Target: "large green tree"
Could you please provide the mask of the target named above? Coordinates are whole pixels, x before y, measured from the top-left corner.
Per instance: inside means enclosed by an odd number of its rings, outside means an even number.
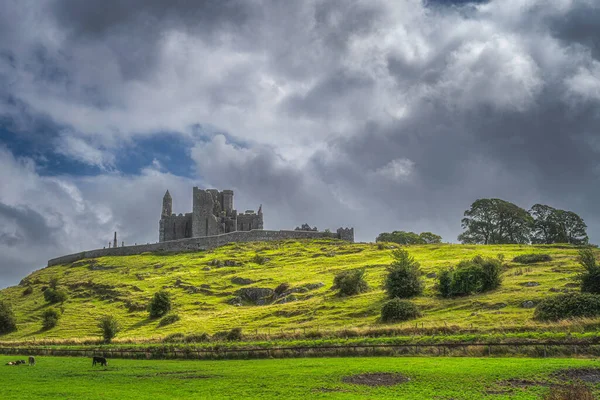
[[[414,232],[400,231],[394,231],[390,233],[384,232],[377,236],[376,242],[391,242],[405,245],[418,244],[428,244],[441,243],[442,237],[438,235],[434,234],[430,232],[423,232],[419,234]]]
[[[556,209],[547,205],[536,204],[531,208],[530,212],[534,219],[533,227],[531,237],[532,242],[540,244],[567,243],[578,245],[588,244],[588,237],[586,231],[587,227],[582,218],[574,212]]]
[[[527,211],[510,202],[504,200],[491,198],[493,199],[478,199],[471,205],[470,209],[465,211],[462,221],[462,226],[465,231],[457,237],[462,243],[477,244],[507,244],[514,243],[518,244],[529,243],[531,228],[533,224],[533,218]]]

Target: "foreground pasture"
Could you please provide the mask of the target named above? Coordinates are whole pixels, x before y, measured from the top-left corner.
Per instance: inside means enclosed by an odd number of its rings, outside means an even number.
[[[549,385],[561,385],[574,374],[561,372],[568,368],[588,368],[588,379],[592,368],[600,367],[597,360],[569,359],[468,358],[363,358],[285,359],[238,361],[197,361],[109,360],[109,367],[92,367],[90,358],[38,357],[36,366],[4,366],[7,362],[20,357],[0,355],[0,398],[4,400],[38,398],[59,399],[152,399],[221,398],[225,399],[272,398],[298,399],[315,398],[357,399],[362,398],[403,399],[537,399],[547,393]],[[365,373],[394,373],[399,383],[392,386],[372,386],[347,383],[349,376],[351,382],[369,383],[369,375],[356,378],[355,375]],[[600,372],[591,372],[592,378],[600,378]],[[386,383],[386,378],[375,381]],[[598,388],[597,384],[591,383],[592,387]]]

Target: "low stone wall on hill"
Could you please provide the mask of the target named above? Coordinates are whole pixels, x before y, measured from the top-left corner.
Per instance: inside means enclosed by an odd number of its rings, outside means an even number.
[[[128,246],[91,250],[63,256],[52,259],[48,261],[48,266],[67,264],[83,259],[90,258],[95,258],[105,256],[120,256],[135,255],[147,252],[174,252],[212,249],[221,246],[231,243],[240,242],[272,241],[277,240],[302,239],[335,238],[354,242],[354,233],[353,228],[346,229],[342,228],[335,232],[299,231],[301,230],[288,231],[282,230],[278,231],[266,230],[239,231],[213,236],[183,239],[142,245]]]

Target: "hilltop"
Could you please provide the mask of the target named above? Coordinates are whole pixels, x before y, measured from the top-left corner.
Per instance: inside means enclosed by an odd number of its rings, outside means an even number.
[[[210,333],[240,327],[246,332],[298,329],[324,330],[341,328],[377,326],[381,306],[386,299],[382,287],[385,268],[392,260],[391,254],[394,244],[355,244],[332,239],[319,240],[246,243],[235,243],[209,251],[169,254],[146,253],[134,256],[104,257],[44,268],[29,275],[19,285],[0,291],[0,298],[11,303],[17,316],[18,330],[2,337],[2,341],[38,338],[78,338],[98,336],[97,321],[101,315],[111,314],[120,319],[123,329],[118,338],[158,338],[174,333]],[[436,244],[407,246],[408,250],[421,264],[426,284],[425,294],[413,299],[423,312],[422,318],[404,324],[428,327],[451,326],[481,330],[521,326],[533,330],[541,325],[532,321],[533,309],[522,307],[525,301],[537,302],[560,291],[576,290],[575,276],[581,269],[577,262],[577,248],[563,245],[470,245]],[[439,298],[434,288],[437,279],[430,277],[442,268],[479,255],[496,258],[500,254],[504,260],[503,285],[493,292],[454,299]],[[359,267],[366,268],[366,277],[371,289],[366,293],[351,297],[338,297],[331,288],[335,274],[341,271]],[[69,300],[58,306],[63,312],[56,327],[46,331],[41,329],[42,312],[48,307],[42,292],[52,278],[57,278],[59,287],[67,291]],[[159,328],[157,320],[149,319],[145,308],[154,292],[165,288],[173,297],[175,312],[181,320]],[[295,292],[277,304],[256,305],[246,300],[233,299],[241,288],[273,289],[286,282]],[[529,253],[542,253],[551,255],[552,261],[526,265],[511,261],[515,256]],[[30,294],[24,294],[27,285],[32,288]]]

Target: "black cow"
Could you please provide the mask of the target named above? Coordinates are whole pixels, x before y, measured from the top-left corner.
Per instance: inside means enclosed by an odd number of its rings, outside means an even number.
[[[98,357],[94,356],[92,365],[94,366],[98,363],[102,366],[107,366],[108,363],[105,357]]]
[[[32,366],[36,364],[35,357],[31,356],[29,356],[28,361],[29,366]]]

